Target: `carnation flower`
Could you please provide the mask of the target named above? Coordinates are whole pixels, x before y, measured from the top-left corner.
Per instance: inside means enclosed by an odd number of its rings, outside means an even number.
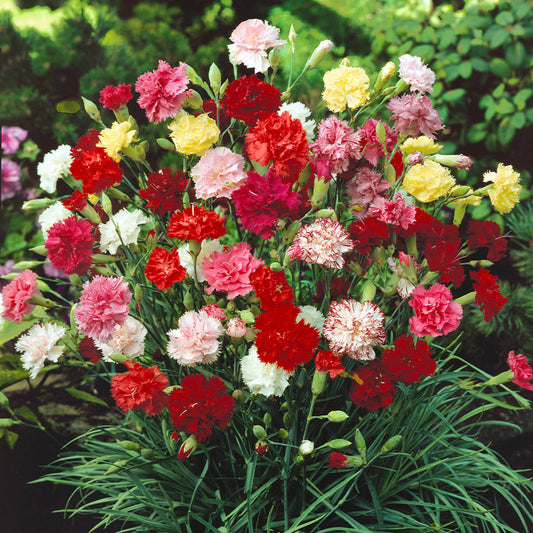
[[[26,139],[28,134],[28,131],[16,126],[12,127],[1,126],[1,149],[4,155],[8,155],[13,154],[19,149],[20,143]]]
[[[484,321],[489,322],[497,314],[506,303],[507,299],[501,292],[499,285],[497,284],[498,278],[492,275],[486,270],[482,268],[479,271],[470,273],[470,277],[474,282],[473,287],[476,292],[475,297],[475,303],[481,306],[484,312]]]
[[[20,182],[21,169],[19,165],[12,161],[6,158],[1,158],[0,164],[1,166],[1,178],[0,201],[4,201],[15,196],[19,192],[22,190],[22,186]]]
[[[60,201],[58,201],[53,204],[47,208],[39,215],[38,219],[38,223],[41,227],[41,229],[45,242],[48,238],[48,233],[55,224],[72,216],[72,214],[69,210],[64,207]]]
[[[250,274],[250,279],[254,291],[256,295],[260,300],[261,309],[267,309],[278,304],[285,303],[289,303],[293,302],[295,298],[292,289],[288,283],[283,271],[275,272],[265,265],[260,265]]]
[[[488,247],[487,259],[491,261],[496,262],[505,257],[507,246],[507,241],[504,237],[500,236],[501,230],[499,224],[493,221],[479,220],[473,220],[469,222],[467,233],[468,237],[467,246],[472,250],[482,247]]]
[[[29,270],[25,270],[2,289],[2,304],[4,308],[1,315],[5,319],[11,322],[21,323],[24,316],[30,313],[35,309],[35,305],[28,302],[32,297],[41,295],[37,285],[37,274]]]
[[[255,257],[250,253],[251,247],[248,243],[243,242],[233,246],[231,249],[220,252],[214,251],[208,258],[204,259],[202,265],[203,273],[209,286],[205,291],[209,294],[216,290],[219,291],[228,291],[227,299],[232,299],[239,295],[245,295],[253,290],[250,280],[250,274],[260,265],[264,263]]]
[[[315,138],[314,130],[316,126],[315,121],[311,117],[312,115],[310,110],[301,102],[284,102],[279,109],[278,114],[282,114],[284,112],[288,112],[292,118],[300,121],[304,130],[306,133],[308,142],[311,142]]]
[[[433,85],[435,81],[435,74],[430,68],[425,65],[420,57],[407,54],[405,54],[399,57],[399,74],[400,78],[410,85],[411,92],[418,91],[421,93],[431,93],[433,90]]]
[[[346,353],[352,358],[360,360],[370,360],[375,358],[374,346],[380,346],[385,340],[384,315],[378,305],[368,301],[362,302],[351,299],[336,302],[332,302],[323,327],[323,335],[329,342],[331,350],[339,357]]]
[[[132,143],[137,140],[137,133],[135,129],[129,121],[124,121],[122,122],[113,122],[112,126],[101,131],[99,136],[99,140],[97,147],[103,148],[108,156],[118,163],[122,157],[120,153]]]
[[[355,178],[347,183],[347,191],[351,198],[351,208],[354,216],[359,219],[363,219],[368,213],[368,208],[376,199],[380,197],[380,194],[390,188],[390,183],[386,180],[382,179],[382,174],[367,166],[363,166],[357,169]]]
[[[415,207],[412,205],[405,205],[405,201],[400,193],[396,193],[394,200],[386,199],[378,196],[369,208],[369,215],[383,222],[407,229],[415,220]]]
[[[145,268],[145,275],[148,280],[153,282],[159,290],[169,290],[175,283],[185,280],[186,269],[181,265],[179,253],[175,248],[170,251],[163,248],[155,248],[151,253]]]
[[[123,176],[123,172],[118,163],[109,157],[104,149],[100,147],[95,147],[87,150],[75,149],[72,152],[74,158],[70,166],[70,172],[75,179],[82,182],[82,189],[85,194],[97,194],[121,181]]]
[[[66,331],[64,327],[48,322],[33,325],[24,335],[20,336],[15,345],[15,349],[22,354],[21,358],[24,368],[30,372],[30,378],[35,379],[40,371],[43,367],[46,360],[56,363],[66,347],[62,346],[57,346],[57,342],[64,337]]]
[[[111,392],[119,408],[126,412],[140,409],[149,415],[154,416],[158,414],[167,407],[168,401],[168,396],[164,391],[169,386],[168,378],[155,366],[146,368],[135,362],[129,361],[125,363],[128,369],[128,373],[117,374],[111,378]]]
[[[416,152],[418,152],[424,156],[432,155],[440,151],[444,147],[440,144],[437,144],[433,139],[424,135],[414,138],[409,138],[404,141],[400,146],[401,151],[405,154],[410,154]]]
[[[344,121],[335,116],[331,116],[321,121],[318,127],[318,136],[316,141],[309,147],[312,152],[312,156],[313,162],[325,162],[328,166],[330,172],[334,176],[348,170],[350,163],[360,159],[362,150],[361,141],[361,135],[357,133]]]
[[[435,138],[435,132],[444,128],[444,126],[439,119],[437,111],[433,108],[431,101],[427,96],[415,94],[407,94],[395,97],[390,100],[387,107],[392,113],[391,118],[394,122],[394,128],[398,133],[414,137],[421,133],[431,138]]]
[[[300,173],[308,162],[308,148],[307,137],[300,121],[292,118],[288,111],[280,114],[273,113],[260,119],[254,128],[250,129],[246,136],[246,151],[250,158],[264,166],[272,162],[275,173],[284,180],[292,183],[296,181]]]
[[[434,201],[448,193],[455,184],[455,180],[451,174],[448,168],[441,165],[433,161],[426,159],[422,165],[414,165],[408,169],[404,177],[403,184],[406,191],[420,201],[426,203]]]
[[[366,217],[364,220],[358,221],[351,224],[348,228],[348,230],[353,241],[353,248],[362,255],[368,254],[374,247],[383,245],[390,236],[390,229],[386,223],[371,217]]]
[[[329,373],[330,378],[333,379],[339,375],[344,371],[344,368],[340,358],[333,353],[332,351],[328,350],[319,350],[315,357],[315,367],[318,372]]]
[[[271,167],[264,178],[253,171],[248,172],[247,178],[240,188],[233,193],[232,198],[237,216],[241,217],[241,224],[244,229],[259,235],[264,239],[272,238],[278,220],[292,215],[296,213],[301,204],[301,200],[297,192],[291,191],[290,184],[282,182]]]
[[[136,244],[140,230],[140,224],[146,224],[151,222],[150,218],[144,216],[142,212],[138,208],[131,212],[124,208],[117,213],[111,216],[109,221],[99,224],[100,237],[100,248],[103,253],[107,252],[114,255],[117,251],[118,247],[122,245],[127,246],[130,244]]]
[[[168,168],[164,167],[158,172],[149,174],[146,189],[139,189],[139,197],[149,201],[145,206],[160,216],[183,208],[183,194],[187,190],[189,183],[189,178],[184,172],[178,171],[174,176]]]
[[[371,164],[376,166],[380,157],[388,156],[393,151],[397,141],[397,136],[395,132],[391,130],[387,124],[379,122],[371,118],[366,121],[364,125],[358,128],[357,132],[359,136],[363,157]],[[385,142],[386,154],[382,142],[378,137],[376,129],[379,123],[385,129]]]
[[[260,118],[274,112],[278,111],[281,104],[281,94],[278,88],[268,83],[262,81],[254,75],[248,77],[244,76],[230,83],[225,90],[224,97],[220,102],[221,109],[225,115],[243,121],[250,127],[254,126]]]
[[[246,335],[247,329],[246,331],[246,326],[245,322],[241,319],[237,317],[230,319],[227,325],[226,330],[227,335],[233,338],[241,338]]]
[[[230,37],[232,44],[228,45],[229,55],[230,61],[236,65],[243,64],[248,68],[253,68],[255,72],[265,72],[270,66],[267,55],[267,49],[272,48],[279,49],[286,45],[286,41],[278,39],[280,30],[276,27],[272,26],[266,21],[262,21],[258,19],[249,19],[240,23],[233,31]]]
[[[113,362],[110,355],[121,354],[131,358],[136,358],[144,353],[145,345],[144,340],[147,334],[147,330],[143,324],[135,318],[128,316],[126,320],[123,324],[116,324],[111,337],[107,342],[94,341],[95,346],[100,349],[103,355],[103,359],[108,362]]]
[[[394,347],[385,350],[382,356],[382,361],[388,368],[395,381],[400,381],[406,383],[411,383],[419,381],[421,377],[433,375],[436,369],[436,363],[431,357],[431,351],[428,344],[422,340],[418,340],[415,345],[411,336],[404,334],[395,339]]]
[[[223,248],[218,240],[205,239],[201,243],[200,251],[197,256],[191,253],[189,244],[186,244],[178,248],[178,252],[182,266],[186,269],[187,273],[192,279],[196,279],[200,283],[206,281],[203,272],[202,264],[205,259],[209,257],[214,251],[218,252],[222,252]]]
[[[149,121],[157,123],[175,115],[181,110],[185,97],[186,90],[189,79],[186,73],[186,66],[183,62],[180,66],[173,68],[165,61],[159,60],[158,68],[151,72],[147,72],[138,77],[136,82],[135,89],[140,95],[138,102],[139,106],[145,110]]]
[[[394,378],[387,367],[381,360],[377,359],[372,361],[367,366],[358,366],[352,374],[353,381],[349,392],[349,396],[353,403],[370,411],[374,411],[380,408],[391,404],[396,392],[396,387],[394,383]]]
[[[277,396],[282,396],[289,383],[291,373],[275,364],[262,362],[259,358],[256,346],[253,345],[246,356],[241,359],[241,369],[243,381],[253,394],[260,394],[267,397],[274,395]]]
[[[530,382],[533,377],[533,371],[526,357],[522,354],[515,355],[515,351],[510,351],[508,355],[507,362],[513,374],[513,382],[522,388],[533,391],[533,384]]]
[[[244,165],[245,161],[242,155],[233,153],[231,150],[225,147],[219,147],[207,150],[197,163],[191,170],[191,175],[195,183],[195,192],[197,197],[205,200],[211,198],[231,198],[233,192],[239,188],[246,181],[246,174],[244,171]]]
[[[202,308],[208,315],[222,321],[226,318],[224,310],[216,304],[210,304],[208,305],[204,305]]]
[[[408,302],[415,312],[415,316],[409,319],[411,332],[418,337],[432,336],[434,337],[448,334],[456,329],[459,325],[463,312],[461,305],[453,300],[453,296],[448,288],[442,284],[436,283],[427,290],[420,284],[412,293],[412,299]]]
[[[53,266],[58,269],[63,270],[67,275],[76,274],[82,276],[86,274],[92,264],[92,249],[95,242],[95,238],[92,234],[93,227],[89,221],[80,219],[74,216],[72,216],[55,224],[50,228],[45,245],[48,252],[48,256]]]
[[[195,435],[199,442],[204,442],[210,437],[215,425],[224,430],[229,423],[234,406],[232,396],[226,392],[226,387],[220,378],[213,376],[208,378],[202,374],[190,374],[183,377],[180,388],[173,389],[169,398],[169,409],[172,422],[176,430]]]
[[[224,220],[216,212],[205,209],[201,206],[193,205],[186,208],[181,212],[174,213],[170,219],[166,235],[170,238],[176,238],[180,240],[191,240],[199,243],[208,238],[212,239],[216,239],[225,235],[226,231],[224,224]]]
[[[81,190],[75,189],[69,198],[61,200],[61,204],[67,209],[72,212],[77,211],[82,212],[87,206],[87,195],[80,191]]]
[[[132,98],[131,88],[131,84],[121,84],[115,87],[110,85],[103,88],[100,92],[100,97],[99,101],[102,103],[104,108],[119,112],[121,106],[126,106],[128,101]]]
[[[492,172],[488,171],[484,173],[483,182],[491,182],[495,185],[487,191],[493,205],[500,214],[505,214],[510,212],[519,201],[519,198],[522,187],[519,178],[520,174],[514,171],[513,166],[499,163],[496,172]]]
[[[324,84],[324,89],[322,96],[329,110],[335,113],[340,113],[347,107],[350,109],[355,109],[365,104],[369,98],[369,94],[368,90],[370,81],[364,69],[356,67],[341,66],[325,73],[323,78]]]
[[[69,170],[72,160],[71,151],[71,147],[67,145],[60,145],[58,148],[45,154],[42,162],[37,165],[37,173],[40,177],[40,185],[43,190],[51,194],[55,192],[58,179],[69,174]]]
[[[441,232],[435,232],[435,236],[425,244],[424,251],[429,267],[431,271],[436,271],[441,272],[440,281],[445,283],[449,282],[453,283],[455,287],[459,287],[464,280],[464,270],[460,264],[459,249],[461,243],[456,226],[444,226]],[[440,233],[441,239],[438,238]]]
[[[219,338],[224,331],[220,320],[211,316],[204,310],[197,311],[191,310],[182,315],[178,321],[178,328],[170,331],[167,334],[170,340],[167,346],[168,355],[182,365],[208,364],[212,363],[217,359],[221,344]]]
[[[207,151],[212,145],[216,143],[220,135],[220,131],[215,121],[206,114],[195,116],[190,115],[185,112],[181,112],[169,125],[170,135],[177,151],[186,155],[201,155]]]
[[[317,218],[312,224],[301,227],[296,234],[290,247],[288,248],[287,253],[291,258],[301,260],[311,264],[320,264],[330,268],[334,268],[341,269],[344,265],[344,259],[341,255],[353,249],[353,242],[349,237],[348,233],[339,222],[335,221],[330,218]]]
[[[111,339],[116,325],[124,323],[128,316],[128,309],[132,295],[126,282],[118,277],[106,277],[98,274],[91,280],[84,283],[79,303],[75,308],[75,319],[80,332],[92,338],[105,343]]]
[[[332,452],[328,457],[328,466],[331,468],[339,469],[348,467],[347,460],[346,456],[340,452]]]

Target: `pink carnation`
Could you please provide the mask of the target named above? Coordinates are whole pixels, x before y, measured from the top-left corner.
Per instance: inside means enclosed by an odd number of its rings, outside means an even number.
[[[210,316],[219,320],[225,320],[225,314],[223,309],[221,308],[216,304],[210,304],[202,307],[202,311],[203,310]]]
[[[317,218],[312,224],[301,227],[296,234],[290,247],[288,248],[287,253],[291,258],[301,260],[311,264],[320,264],[330,268],[342,268],[344,264],[343,254],[353,249],[353,243],[348,233],[340,223],[329,218]]]
[[[430,68],[425,65],[420,57],[416,56],[412,56],[408,54],[405,54],[399,57],[399,74],[400,78],[410,85],[410,91],[418,91],[421,93],[431,93],[433,90],[433,85],[435,81],[435,74]]]
[[[513,374],[513,382],[522,388],[533,391],[533,386],[530,382],[533,377],[533,371],[526,357],[522,354],[515,355],[514,351],[510,351],[508,355],[507,362]]]
[[[19,165],[7,158],[1,158],[1,178],[0,201],[3,201],[10,198],[13,198],[16,194],[22,190],[22,186],[20,182],[21,169]]]
[[[266,22],[256,19],[250,19],[240,23],[233,31],[230,37],[232,44],[228,45],[230,56],[230,61],[236,65],[243,64],[249,68],[254,68],[255,72],[265,72],[270,66],[268,59],[266,50],[270,48],[282,48],[287,42],[283,40],[278,40],[280,30]]]
[[[434,337],[448,334],[456,329],[459,325],[463,312],[461,305],[454,301],[450,290],[442,284],[437,283],[427,290],[421,285],[417,286],[411,293],[413,298],[409,301],[409,305],[415,310],[415,316],[409,319],[411,332],[415,335],[422,337],[429,335]]]
[[[217,147],[206,151],[195,166],[191,169],[191,175],[195,183],[195,191],[197,198],[205,199],[214,198],[231,198],[233,192],[241,186],[246,181],[246,174],[244,170],[244,159],[242,155],[234,153],[229,149],[225,147]]]
[[[392,113],[391,118],[395,121],[394,128],[398,133],[410,136],[415,137],[422,133],[428,137],[435,139],[435,132],[444,128],[440,120],[437,112],[433,107],[430,99],[426,95],[410,94],[406,94],[391,99],[387,107]]]
[[[158,66],[157,70],[144,73],[138,78],[134,89],[140,94],[138,101],[140,107],[145,109],[148,119],[152,122],[160,122],[168,118],[177,114],[181,109],[184,102],[187,85],[189,81],[186,71],[186,66],[184,63],[173,69],[167,62],[160,60]]]
[[[376,131],[376,126],[380,123],[374,119],[368,119],[362,127],[358,128],[357,132],[360,136],[362,149],[362,156],[371,164],[376,166],[380,156],[385,156],[385,154],[381,140],[378,137]],[[385,132],[385,147],[388,155],[392,152],[397,141],[397,136],[395,132],[391,130],[389,126],[383,123],[382,122]]]
[[[96,340],[105,343],[111,339],[116,325],[123,325],[128,316],[128,308],[132,295],[126,282],[118,277],[107,277],[99,275],[84,283],[80,301],[75,310],[75,318],[80,332]]]
[[[209,257],[204,260],[202,265],[203,273],[209,285],[206,291],[209,295],[214,291],[228,291],[228,299],[232,299],[239,295],[245,295],[253,290],[250,280],[250,274],[264,262],[254,257],[250,252],[251,246],[247,243],[240,243],[232,248],[221,252],[214,251]]]
[[[2,303],[5,308],[2,312],[1,316],[5,319],[12,322],[21,323],[23,319],[23,315],[30,314],[36,306],[27,302],[34,296],[40,296],[40,292],[37,285],[37,274],[29,270],[25,270],[15,278],[15,279],[5,286],[2,292]]]
[[[400,193],[396,193],[394,201],[380,197],[377,197],[369,209],[369,215],[383,222],[397,226],[406,229],[415,221],[416,209],[414,205],[405,206],[405,201]]]
[[[246,333],[246,326],[245,322],[241,319],[237,317],[230,319],[227,325],[226,332],[227,335],[233,338],[242,338]]]
[[[361,141],[361,135],[350,127],[347,122],[342,120],[335,116],[330,116],[318,125],[318,136],[316,141],[309,146],[312,152],[313,163],[326,163],[332,175],[336,175],[346,171],[352,161],[356,161],[360,159],[362,150]]]
[[[347,191],[351,198],[351,203],[353,215],[358,219],[363,219],[367,214],[369,206],[376,199],[381,197],[379,195],[390,187],[390,183],[386,180],[382,179],[382,174],[367,166],[362,166],[356,172],[356,177],[347,184]]]
[[[27,130],[25,130],[19,127],[9,127],[1,126],[1,149],[4,155],[12,154],[16,152],[19,147],[21,142],[25,140],[28,134]]]

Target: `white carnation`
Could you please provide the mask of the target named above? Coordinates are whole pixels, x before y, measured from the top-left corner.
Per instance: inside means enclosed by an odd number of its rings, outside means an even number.
[[[51,194],[55,192],[58,179],[70,173],[70,165],[72,161],[71,148],[69,145],[61,145],[56,149],[47,153],[44,157],[42,162],[38,164],[37,172],[40,177],[40,185],[42,189]]]
[[[303,319],[305,323],[312,327],[316,329],[321,333],[325,319],[321,312],[313,306],[309,305],[299,307],[300,311],[297,317],[297,321],[301,320]]]
[[[94,339],[94,344],[102,351],[103,359],[111,363],[110,355],[121,354],[133,358],[140,356],[144,351],[145,344],[144,340],[147,333],[147,330],[143,324],[135,318],[128,316],[124,324],[120,325],[116,325],[110,340],[106,344]]]
[[[277,113],[280,114],[286,111],[290,114],[292,118],[300,120],[304,130],[306,133],[308,142],[312,142],[315,136],[314,132],[316,125],[315,121],[308,118],[311,117],[311,112],[302,102],[294,102],[292,103],[283,103]]]
[[[41,227],[41,230],[45,241],[45,243],[48,237],[48,233],[54,224],[72,216],[72,213],[67,209],[66,209],[60,201],[58,201],[43,211],[38,218],[38,222]]]
[[[151,222],[151,219],[143,215],[142,211],[138,209],[131,212],[124,208],[117,213],[113,215],[108,222],[99,224],[99,228],[101,237],[100,242],[100,250],[114,255],[121,244],[127,245],[137,243],[138,236],[140,232],[140,224],[145,224]]]
[[[263,363],[258,356],[257,348],[253,345],[250,349],[248,354],[241,359],[241,368],[243,380],[252,393],[261,394],[268,397],[272,395],[281,396],[288,385],[291,373],[271,363]]]
[[[195,277],[194,259],[190,252],[189,244],[186,244],[178,248],[178,252],[181,264],[186,270],[189,276],[194,279],[196,278],[199,283],[206,281],[206,280],[203,274],[202,265],[203,261],[210,256],[214,251],[218,252],[222,252],[223,248],[222,244],[218,240],[204,239],[201,244],[201,248],[196,261],[196,275]]]

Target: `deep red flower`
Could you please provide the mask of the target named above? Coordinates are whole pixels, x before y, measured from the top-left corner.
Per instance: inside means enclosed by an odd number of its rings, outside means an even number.
[[[250,274],[250,281],[256,295],[261,301],[261,309],[268,309],[278,304],[293,302],[295,298],[293,291],[287,281],[283,271],[275,272],[265,265],[260,265]]]
[[[90,222],[86,220],[79,219],[75,216],[71,216],[53,225],[49,231],[45,246],[48,252],[48,256],[53,266],[58,269],[63,270],[67,275],[76,274],[82,276],[87,273],[92,264],[92,249],[95,242],[95,239],[92,233],[93,228]]]
[[[213,376],[207,378],[202,374],[189,374],[182,379],[181,388],[177,388],[172,391],[169,398],[169,408],[171,419],[176,430],[195,435],[199,442],[206,441],[210,436],[215,425],[222,429],[226,428],[230,420],[234,405],[232,396],[226,392],[226,387],[220,378]]]
[[[174,248],[171,252],[163,248],[156,248],[151,252],[145,268],[145,275],[148,280],[153,282],[159,290],[166,290],[171,288],[173,284],[182,281],[186,275],[186,269],[182,266],[180,262],[178,250]]]
[[[292,304],[281,304],[272,307],[260,314],[256,320],[255,327],[258,331],[255,340],[259,358],[262,362],[275,364],[279,367],[290,372],[295,371],[299,364],[303,364],[311,359],[318,345],[319,339],[319,334],[318,330],[308,325],[302,320],[297,321],[297,316],[301,310]]]
[[[347,461],[347,457],[340,452],[332,452],[328,458],[328,464],[330,468],[340,469],[348,467]]]
[[[65,208],[71,211],[82,211],[87,205],[87,194],[82,193],[80,190],[76,189],[71,195],[70,197],[65,199],[61,200],[61,202]]]
[[[315,357],[315,367],[317,371],[322,372],[328,372],[331,379],[336,377],[344,371],[344,368],[342,363],[340,357],[334,355],[332,351],[326,350],[319,350]]]
[[[135,362],[129,361],[125,363],[128,369],[128,373],[118,374],[111,378],[111,392],[116,401],[118,407],[126,412],[140,409],[152,416],[161,412],[167,405],[168,401],[168,397],[164,390],[169,384],[167,377],[156,366],[152,366],[147,368]]]
[[[343,277],[334,277],[329,285],[329,295],[328,299],[331,301],[348,298],[348,293],[351,284],[349,280]],[[320,303],[323,301],[325,295],[326,285],[326,281],[320,280],[316,287],[316,295],[312,297],[315,302]]]
[[[484,311],[484,321],[489,322],[497,314],[506,303],[507,299],[501,292],[499,285],[497,284],[498,278],[492,275],[486,270],[482,268],[479,271],[470,273],[470,277],[474,282],[473,287],[476,292],[475,299],[475,303],[481,306]]]
[[[297,180],[300,173],[309,161],[309,148],[306,134],[300,120],[292,118],[288,111],[281,114],[272,113],[261,118],[254,127],[246,135],[246,144],[245,149],[250,158],[264,166],[272,162],[274,171],[282,180],[293,183]]]
[[[226,231],[224,224],[224,220],[215,212],[206,209],[201,206],[193,205],[180,212],[174,213],[170,219],[167,235],[170,238],[176,238],[180,240],[192,240],[199,243],[207,238],[216,239],[224,235]]]
[[[98,362],[102,357],[102,352],[96,347],[92,338],[88,337],[84,337],[80,342],[78,346],[79,351],[81,356],[93,363]]]
[[[169,169],[165,167],[158,172],[152,173],[148,176],[147,188],[139,190],[139,197],[149,201],[146,205],[146,207],[154,210],[154,212],[161,216],[166,213],[170,213],[183,208],[183,194],[187,189],[189,184],[189,180],[186,174],[180,171],[173,175]],[[194,202],[193,191],[191,187],[189,194]]]
[[[500,235],[500,227],[496,222],[492,221],[473,220],[469,222],[467,233],[468,235],[467,247],[473,250],[483,247],[488,247],[487,259],[491,261],[496,262],[505,257],[507,249],[507,242],[505,238]]]
[[[350,399],[358,406],[374,411],[391,403],[396,393],[396,387],[393,381],[394,377],[390,373],[389,369],[380,359],[375,359],[365,366],[358,366],[352,374],[353,382],[349,391]]]
[[[388,224],[370,216],[353,223],[347,228],[354,243],[354,249],[361,254],[364,255],[368,254],[375,246],[383,245],[390,235],[390,230]]]
[[[123,172],[115,161],[109,157],[103,148],[96,147],[89,150],[72,150],[73,160],[70,166],[70,172],[75,179],[82,182],[82,188],[84,193],[89,194],[96,194],[102,191],[107,187],[110,187],[122,180]]]
[[[223,132],[230,127],[231,121],[231,117],[227,115],[225,110],[220,106],[218,110],[218,120],[217,124],[221,132]],[[217,121],[217,109],[215,101],[212,99],[203,102],[202,108],[204,112],[208,114],[213,120]]]
[[[443,283],[453,283],[454,287],[459,287],[464,280],[464,271],[459,261],[458,248],[460,244],[459,238],[447,240],[439,240],[428,245],[424,251],[430,270],[441,273],[440,280]]]
[[[436,369],[436,364],[431,355],[431,351],[429,345],[425,342],[419,339],[415,346],[413,337],[404,334],[397,338],[394,344],[394,348],[386,349],[382,356],[382,361],[388,368],[395,381],[409,383],[417,382],[423,376],[429,376],[433,375]]]
[[[100,132],[95,129],[90,129],[86,134],[79,138],[76,144],[73,149],[72,155],[75,157],[82,156],[82,152],[88,150],[94,149],[99,142],[99,138]]]
[[[102,103],[104,108],[119,111],[121,106],[122,105],[126,106],[128,101],[132,98],[131,88],[131,84],[121,84],[117,86],[108,85],[100,91],[100,97],[99,101]]]
[[[415,221],[405,229],[401,228],[398,232],[399,235],[405,237],[411,236],[416,234],[417,240],[417,244],[422,248],[425,241],[429,236],[433,236],[444,224],[424,210],[418,207],[415,207]]]
[[[224,98],[220,102],[221,108],[224,114],[230,117],[243,121],[250,127],[254,126],[260,118],[270,113],[274,113],[278,110],[281,104],[281,94],[279,89],[268,83],[261,81],[255,74],[248,77],[244,76],[230,83],[225,90]]]
[[[390,161],[390,163],[393,167],[395,170],[396,176],[397,178],[401,176],[404,168],[403,161],[403,156],[402,152],[398,149],[393,155]]]

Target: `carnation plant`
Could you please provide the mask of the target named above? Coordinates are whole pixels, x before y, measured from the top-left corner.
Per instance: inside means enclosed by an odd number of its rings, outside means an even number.
[[[29,261],[2,291],[2,340],[14,339],[24,367],[34,377],[54,364],[83,366],[109,384],[110,398],[123,417],[118,425],[93,428],[66,451],[41,480],[72,485],[80,497],[70,511],[97,514],[99,527],[118,521],[124,531],[294,532],[301,531],[518,531],[499,516],[502,501],[514,510],[519,528],[531,526],[530,482],[477,439],[484,411],[496,406],[517,410],[528,406],[515,387],[531,389],[532,370],[523,354],[509,352],[509,370],[492,378],[460,358],[459,335],[465,305],[479,306],[484,321],[491,322],[507,301],[489,267],[505,256],[507,244],[496,223],[469,221],[466,211],[487,196],[501,215],[513,210],[521,189],[519,174],[503,163],[484,173],[485,187],[475,190],[457,183],[452,169],[470,167],[468,156],[443,154],[436,135],[444,127],[429,98],[436,76],[420,57],[407,55],[386,64],[372,82],[364,70],[345,61],[324,75],[324,111],[315,113],[290,98],[293,85],[327,55],[333,43],[320,42],[299,75],[291,75],[283,93],[275,84],[279,48],[297,46],[294,31],[284,41],[269,23],[255,19],[242,22],[230,36],[229,55],[236,79],[223,81],[215,63],[206,82],[187,64],[173,66],[164,61],[138,77],[134,88],[124,84],[102,88],[100,106],[84,99],[85,110],[97,124],[72,147],[60,147],[39,166],[41,186],[52,197],[27,202],[27,210],[47,208],[39,214],[45,245],[33,250],[70,277],[70,298],[64,298],[35,272],[43,261]],[[150,147],[127,105],[134,93],[149,122],[167,124],[169,135]],[[149,150],[167,150],[175,163],[169,168],[151,168]],[[73,189],[67,198],[53,194],[60,179]],[[474,291],[463,288],[469,278]]]

